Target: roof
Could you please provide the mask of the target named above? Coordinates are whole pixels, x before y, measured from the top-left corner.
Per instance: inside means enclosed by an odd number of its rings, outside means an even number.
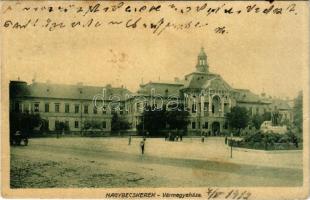
[[[254,93],[247,89],[234,89],[234,95],[237,102],[242,103],[271,103],[269,102],[268,102],[263,99],[258,95],[254,94]]]
[[[272,101],[272,106],[276,106],[278,110],[289,110],[293,108],[289,105],[289,101],[288,100],[278,99],[274,99],[270,100]]]
[[[188,88],[189,89],[209,89],[226,90],[230,90],[232,89],[227,82],[223,80],[221,76],[217,74],[194,72],[196,73],[192,73],[186,76],[186,81],[183,88],[184,89]]]
[[[140,89],[138,90],[138,94],[149,95],[153,94],[154,95],[159,95],[163,97],[168,96],[179,96],[179,92],[181,88],[183,85],[183,83],[179,82],[149,82],[149,83],[141,85],[140,84]]]
[[[92,100],[95,96],[102,95],[107,100],[111,98],[111,96],[116,96],[123,100],[125,99],[126,94],[131,94],[131,92],[125,88],[119,88],[108,86],[104,87],[94,86],[80,85],[82,84],[76,85],[57,84],[45,83],[36,82],[29,85],[24,85],[23,90],[19,91],[12,91],[12,96],[17,97],[26,97],[47,98],[70,99],[75,99]]]
[[[199,54],[199,57],[206,57],[206,53],[204,52],[204,48],[202,47]]]

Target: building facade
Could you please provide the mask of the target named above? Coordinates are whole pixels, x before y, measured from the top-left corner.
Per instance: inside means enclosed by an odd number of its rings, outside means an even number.
[[[110,133],[111,129],[112,112],[116,112],[130,123],[131,131],[136,131],[138,125],[142,120],[143,109],[148,105],[157,108],[161,108],[174,101],[181,101],[190,113],[188,131],[193,134],[200,134],[203,132],[208,132],[214,135],[218,135],[227,129],[228,125],[225,118],[226,113],[230,112],[231,108],[235,106],[245,107],[248,111],[250,115],[261,114],[268,112],[279,112],[284,120],[292,121],[292,109],[288,102],[284,100],[268,98],[264,95],[257,95],[246,89],[236,89],[231,87],[219,74],[210,73],[206,52],[202,48],[197,58],[197,63],[194,71],[188,74],[182,79],[175,78],[174,82],[152,82],[141,84],[136,94],[123,87],[118,88],[107,85],[103,87],[91,86],[86,86],[81,83],[74,85],[70,85],[46,83],[41,83],[34,81],[30,84],[22,81],[10,81],[10,111],[15,112],[25,112],[38,113],[41,117],[47,121],[49,130],[53,131],[57,129],[57,125],[61,122],[65,123],[70,131],[81,131],[86,122],[95,121],[100,124],[100,129],[104,132]]]

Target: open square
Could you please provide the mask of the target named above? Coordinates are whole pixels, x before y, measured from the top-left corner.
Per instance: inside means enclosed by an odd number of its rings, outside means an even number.
[[[239,186],[301,186],[303,181],[302,162],[302,151],[277,151],[269,152],[261,151],[233,149],[233,157],[230,159],[230,148],[224,144],[224,137],[212,137],[206,138],[203,144],[199,138],[183,138],[183,142],[169,142],[161,138],[146,138],[145,154],[141,155],[139,144],[141,138],[133,137],[129,146],[127,137],[119,138],[93,138],[68,137],[64,138],[48,138],[30,139],[29,146],[11,147],[11,188],[50,188],[57,187],[62,188],[85,187],[174,187]]]

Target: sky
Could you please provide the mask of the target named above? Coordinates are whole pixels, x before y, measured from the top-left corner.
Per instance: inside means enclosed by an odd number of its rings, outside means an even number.
[[[226,17],[208,18],[209,22],[215,24],[223,24],[228,27],[229,33],[224,35],[218,35],[211,31],[200,30],[186,31],[176,31],[170,30],[166,31],[159,36],[155,36],[151,32],[139,29],[134,31],[129,29],[119,28],[92,30],[82,30],[72,31],[66,30],[50,32],[38,29],[32,29],[20,31],[5,31],[3,39],[3,72],[7,80],[15,80],[19,78],[30,83],[34,77],[36,81],[43,82],[50,81],[54,83],[75,84],[82,81],[85,85],[96,85],[103,86],[107,84],[114,86],[119,86],[123,85],[134,93],[142,82],[155,81],[171,81],[176,77],[183,79],[185,75],[194,71],[199,51],[203,46],[207,55],[210,72],[220,74],[232,87],[237,88],[249,89],[258,94],[264,91],[268,95],[284,98],[294,98],[303,87],[303,78],[308,65],[308,43],[305,39],[308,34],[305,27],[306,21],[302,15],[275,17],[271,16],[263,17],[224,18]],[[176,19],[171,14],[171,19]]]

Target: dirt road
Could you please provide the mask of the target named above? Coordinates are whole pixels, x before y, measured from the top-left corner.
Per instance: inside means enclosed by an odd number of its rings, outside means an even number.
[[[39,188],[62,187],[189,187],[212,186],[298,186],[302,184],[302,169],[296,167],[292,168],[256,165],[228,162],[220,159],[216,160],[207,158],[201,159],[192,158],[187,153],[204,147],[199,147],[198,143],[173,144],[156,139],[148,139],[146,145],[146,154],[142,156],[139,151],[139,139],[133,139],[132,144],[128,145],[126,139],[108,139],[70,138],[62,138],[58,140],[53,138],[48,138],[44,139],[32,139],[28,147],[11,147],[11,187],[16,188]],[[163,147],[167,153],[163,155],[157,152],[162,152]],[[171,145],[179,145],[179,148],[175,148],[171,149]],[[155,146],[162,147],[161,150],[156,151]],[[151,146],[157,153],[151,153]],[[213,148],[209,144],[208,148]],[[182,149],[182,145],[186,147]]]

